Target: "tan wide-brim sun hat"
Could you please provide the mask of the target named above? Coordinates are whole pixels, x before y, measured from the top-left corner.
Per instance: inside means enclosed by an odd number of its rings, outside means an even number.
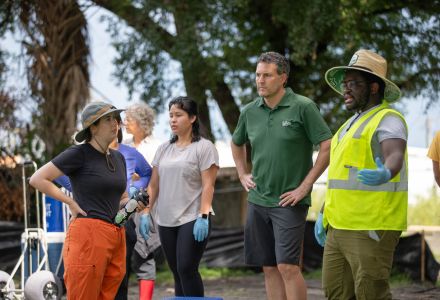
[[[86,137],[86,130],[94,123],[102,117],[111,113],[120,113],[126,109],[117,109],[114,105],[103,102],[91,102],[84,108],[81,114],[81,118],[82,128],[79,132],[75,134],[74,138],[76,142],[80,143],[84,141]],[[119,139],[119,133],[118,131],[118,141]],[[122,141],[122,135],[121,138]]]
[[[383,80],[385,84],[384,99],[388,102],[396,102],[401,96],[401,92],[398,86],[386,78],[387,70],[387,61],[380,55],[370,50],[360,49],[352,56],[348,66],[340,66],[329,69],[325,74],[325,79],[329,86],[339,94],[343,96],[343,92],[341,89],[341,84],[344,79],[346,70],[357,70],[375,75]]]

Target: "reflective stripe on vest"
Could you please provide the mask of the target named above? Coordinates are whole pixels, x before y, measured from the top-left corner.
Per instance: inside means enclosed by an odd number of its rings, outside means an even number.
[[[349,176],[348,180],[342,180],[332,179],[328,180],[328,188],[333,189],[353,190],[374,191],[386,191],[390,192],[403,191],[407,191],[408,189],[406,166],[404,162],[400,171],[401,175],[401,178],[400,182],[389,182],[376,186],[365,185],[361,182],[357,180],[357,175],[358,169],[354,167],[345,166],[349,168]]]

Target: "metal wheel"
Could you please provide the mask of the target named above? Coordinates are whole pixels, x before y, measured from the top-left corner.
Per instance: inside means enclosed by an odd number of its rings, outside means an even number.
[[[3,271],[0,271],[0,298],[1,300],[6,299],[13,299],[13,292],[9,292],[5,293],[1,291],[5,288],[6,288],[6,284],[10,276],[9,274]],[[15,286],[13,281],[12,279],[8,287],[9,290],[14,290],[15,288]]]
[[[51,299],[55,300],[57,299],[61,299],[63,291],[61,280],[53,273],[49,271],[40,271],[31,275],[26,282],[24,290],[25,299],[30,300],[42,300]]]

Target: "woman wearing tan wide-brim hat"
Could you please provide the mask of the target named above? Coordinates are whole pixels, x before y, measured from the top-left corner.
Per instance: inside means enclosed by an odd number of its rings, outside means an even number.
[[[325,78],[328,84],[342,96],[346,109],[355,113],[339,129],[332,138],[326,197],[323,211],[319,215],[315,225],[315,238],[324,247],[322,277],[324,291],[327,299],[391,299],[389,280],[394,251],[402,231],[406,229],[408,193],[407,148],[408,131],[404,117],[397,111],[390,107],[389,102],[397,101],[401,95],[399,88],[387,78],[387,62],[383,57],[373,51],[361,49],[355,53],[347,66],[334,67],[327,71]]]
[[[65,270],[64,279],[66,286],[68,299],[114,299],[116,292],[125,273],[125,229],[113,224],[113,220],[119,209],[120,203],[128,201],[128,196],[126,192],[126,163],[121,153],[109,148],[109,144],[119,136],[121,119],[119,115],[122,110],[103,102],[92,102],[85,107],[81,114],[82,128],[75,136],[75,141],[81,143],[68,148],[34,173],[29,183],[42,192],[68,205],[72,215],[72,219],[69,225],[64,245],[63,256]],[[67,175],[71,182],[73,198],[65,194],[51,182],[62,175]]]

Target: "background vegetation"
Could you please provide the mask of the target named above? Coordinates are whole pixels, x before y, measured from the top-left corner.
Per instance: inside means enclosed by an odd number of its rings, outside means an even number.
[[[440,196],[436,192],[436,187],[434,187],[429,197],[425,197],[419,196],[413,204],[409,204],[408,209],[408,225],[417,225],[436,226],[440,226]],[[312,220],[316,219],[320,210],[325,199],[325,188],[315,188],[312,193],[312,199],[313,199],[311,208],[309,210],[308,219]]]
[[[306,2],[283,0],[131,0],[58,0],[5,0],[0,3],[0,37],[11,32],[21,33],[21,57],[9,61],[24,66],[25,72],[19,75],[29,85],[27,89],[16,91],[3,88],[7,71],[15,68],[5,63],[10,54],[8,50],[0,47],[0,91],[5,95],[0,100],[19,99],[24,105],[33,109],[31,118],[20,123],[8,119],[8,134],[20,142],[10,144],[10,139],[1,142],[10,152],[28,154],[31,158],[46,161],[70,143],[77,121],[77,112],[89,98],[90,82],[88,68],[90,64],[87,21],[84,12],[91,7],[100,7],[112,13],[112,17],[103,20],[108,26],[118,55],[114,62],[117,71],[114,75],[121,83],[127,85],[131,93],[139,92],[143,100],[160,110],[169,99],[171,88],[177,84],[169,75],[170,69],[177,73],[184,83],[185,93],[198,101],[204,131],[213,138],[216,128],[210,117],[208,103],[212,101],[218,105],[229,131],[234,130],[238,117],[240,108],[255,96],[254,81],[255,62],[260,52],[277,51],[288,57],[292,69],[288,84],[293,90],[312,98],[320,107],[325,118],[333,129],[337,128],[346,117],[342,103],[324,82],[323,75],[332,66],[347,64],[354,52],[361,47],[374,49],[389,59],[389,77],[397,83],[407,97],[423,96],[433,101],[437,100],[440,87],[439,27],[440,0],[399,0],[386,2],[379,0],[311,0]],[[41,141],[45,151],[37,157],[35,140]],[[1,118],[17,116],[13,113]]]

